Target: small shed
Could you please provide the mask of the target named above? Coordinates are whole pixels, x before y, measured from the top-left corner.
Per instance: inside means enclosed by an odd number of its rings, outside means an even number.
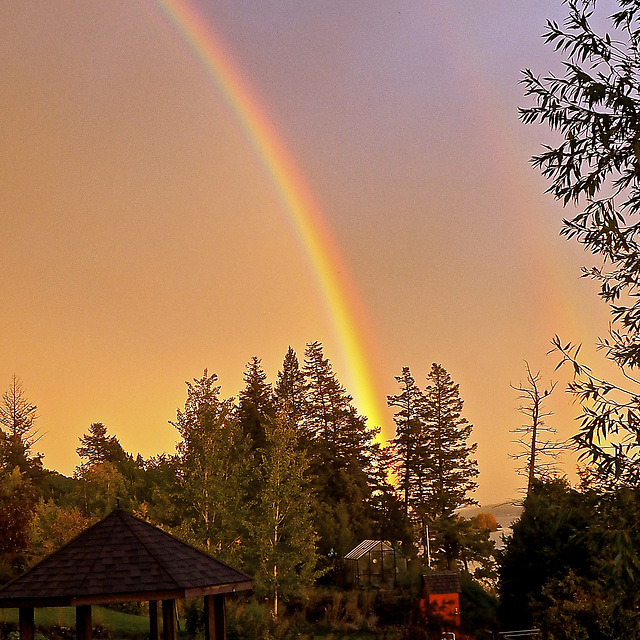
[[[400,555],[388,544],[379,540],[365,540],[345,555],[343,565],[345,584],[349,586],[364,586],[387,587],[392,588],[396,586],[399,564],[404,563],[404,558]]]
[[[42,607],[76,606],[76,636],[78,640],[90,640],[92,635],[91,604],[149,601],[150,621],[150,640],[160,640],[160,627],[158,619],[158,602],[162,604],[162,640],[176,640],[175,600],[199,596],[205,597],[205,640],[222,640],[226,639],[225,594],[252,589],[252,578],[185,543],[156,527],[121,510],[116,510],[0,590],[0,608],[19,608],[20,640],[34,640],[34,609]]]
[[[447,572],[433,572],[422,575],[421,584],[421,592],[418,603],[421,618],[425,621],[434,618],[441,622],[447,628],[459,628],[461,623],[460,616],[460,605],[459,596],[461,589],[459,578],[456,572],[449,571]]]

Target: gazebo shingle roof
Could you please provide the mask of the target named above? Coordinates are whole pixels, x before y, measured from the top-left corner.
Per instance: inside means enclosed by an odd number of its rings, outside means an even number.
[[[213,558],[156,527],[121,510],[116,510],[30,570],[0,590],[0,608],[28,606],[61,606],[118,601],[155,600],[231,592],[252,589],[251,577]]]

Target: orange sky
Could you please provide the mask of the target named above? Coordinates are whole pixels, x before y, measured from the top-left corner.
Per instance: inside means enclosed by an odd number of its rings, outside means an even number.
[[[246,361],[257,354],[272,381],[290,344],[302,359],[306,342],[321,340],[341,381],[350,390],[354,367],[343,348],[312,263],[272,179],[232,109],[190,48],[155,2],[45,3],[11,1],[4,5],[0,25],[0,124],[4,136],[0,151],[0,350],[0,388],[7,388],[14,373],[22,379],[30,399],[39,406],[40,449],[48,467],[72,474],[78,439],[93,421],[103,421],[129,451],[147,456],[174,449],[177,433],[168,423],[185,399],[185,383],[206,368],[219,374],[224,397],[238,394]],[[473,424],[481,476],[477,498],[485,504],[511,497],[520,483],[508,458],[512,427],[520,425],[516,396],[508,385],[524,378],[523,358],[561,383],[553,398],[554,424],[565,437],[575,430],[563,372],[554,375],[555,359],[545,355],[554,334],[589,345],[607,330],[607,308],[596,300],[593,284],[579,279],[579,266],[590,258],[558,236],[563,211],[543,193],[546,185],[527,163],[548,134],[517,122],[517,106],[524,104],[518,70],[528,65],[543,73],[558,63],[539,38],[546,17],[562,18],[560,2],[514,3],[508,0],[446,2],[359,0],[333,6],[302,0],[273,3],[245,0],[192,3],[203,14],[204,25],[224,41],[240,73],[310,189],[360,297],[372,335],[369,345],[381,398],[397,391],[393,377],[407,364],[421,384],[433,361],[442,364],[460,385],[466,416]],[[384,433],[393,431],[389,414]]]

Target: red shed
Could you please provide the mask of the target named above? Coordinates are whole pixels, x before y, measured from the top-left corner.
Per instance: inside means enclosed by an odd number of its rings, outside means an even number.
[[[430,618],[439,620],[445,629],[460,628],[460,608],[459,595],[461,591],[460,582],[456,572],[433,572],[422,575],[421,593],[418,604],[421,618],[425,621]]]

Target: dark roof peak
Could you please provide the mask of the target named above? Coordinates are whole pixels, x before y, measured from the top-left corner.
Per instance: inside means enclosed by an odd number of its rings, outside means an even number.
[[[30,601],[33,606],[136,600],[157,600],[166,597],[186,597],[208,593],[217,593],[251,589],[251,577],[217,560],[157,527],[121,509],[116,509],[102,520],[87,529],[59,550],[43,560],[22,576],[0,589],[0,607],[21,606],[18,601]]]
[[[446,571],[442,572],[433,572],[422,575],[422,581],[423,587],[428,593],[433,595],[438,594],[442,594],[461,593],[461,588],[459,578],[457,573],[453,571]]]

